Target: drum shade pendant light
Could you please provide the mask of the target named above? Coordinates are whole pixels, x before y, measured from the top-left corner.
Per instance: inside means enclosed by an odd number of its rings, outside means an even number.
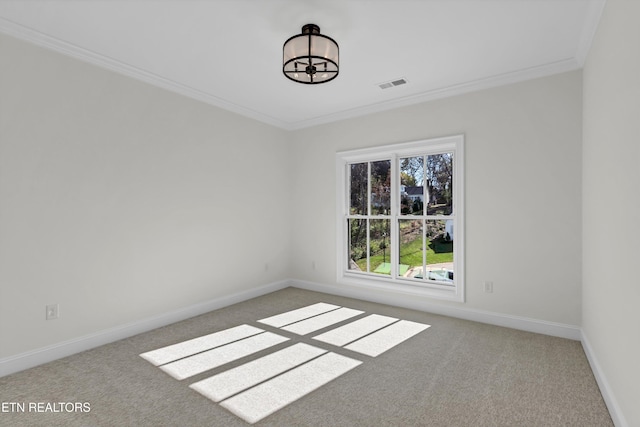
[[[307,24],[302,27],[302,33],[288,39],[283,45],[283,72],[286,77],[297,82],[307,84],[314,84],[325,83],[334,79],[339,73],[339,46],[332,38],[320,34],[320,27],[314,24]]]

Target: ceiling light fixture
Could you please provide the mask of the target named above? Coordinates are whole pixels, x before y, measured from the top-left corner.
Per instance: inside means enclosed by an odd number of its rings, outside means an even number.
[[[307,84],[314,84],[325,83],[334,79],[339,73],[339,46],[332,38],[320,34],[320,27],[314,24],[307,24],[302,27],[302,33],[288,39],[283,45],[283,72],[286,77],[297,82]]]

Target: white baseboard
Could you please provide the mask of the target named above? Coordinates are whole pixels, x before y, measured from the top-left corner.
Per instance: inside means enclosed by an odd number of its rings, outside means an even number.
[[[606,405],[611,416],[613,422],[616,427],[627,427],[629,426],[618,404],[616,399],[595,355],[595,353],[584,331],[582,331],[582,345],[585,353],[595,377]]]
[[[387,304],[495,325],[576,340],[582,340],[582,334],[579,327],[486,311],[435,304],[413,297],[400,294],[392,295],[388,294],[382,295],[372,294],[366,290],[351,286],[338,286],[298,280],[284,280],[234,294],[218,298],[160,315],[59,343],[6,358],[0,360],[0,377],[125,338],[164,326],[240,302],[276,291],[291,286],[309,290]]]
[[[402,294],[392,295],[373,295],[365,290],[350,286],[326,285],[308,281],[294,280],[283,280],[233,294],[221,297],[167,313],[91,334],[6,358],[0,359],[0,377],[17,372],[64,357],[196,316],[237,303],[264,295],[291,286],[303,289],[387,304],[484,323],[581,341],[586,355],[613,421],[616,427],[628,427],[607,380],[602,371],[587,337],[579,327],[575,326],[492,312],[473,309],[447,306],[425,302]]]
[[[244,291],[210,300],[160,315],[101,331],[95,333],[16,355],[0,359],[0,377],[1,377],[87,350],[180,321],[231,305],[276,291],[290,286],[290,281],[286,280],[268,284]]]
[[[468,320],[553,336],[581,341],[581,329],[577,326],[551,322],[535,319],[481,310],[430,303],[422,299],[417,299],[413,296],[400,294],[373,294],[365,289],[353,286],[343,285],[342,286],[321,284],[309,281],[293,280],[289,283],[294,287],[380,303],[387,304]]]
[[[615,427],[629,427],[609,384],[599,364],[588,339],[580,327],[528,318],[474,309],[448,306],[426,302],[409,295],[397,294],[373,294],[365,289],[353,286],[342,286],[321,284],[309,281],[291,280],[290,285],[298,288],[364,300],[373,302],[398,306],[468,320],[569,339],[581,341],[585,353]]]

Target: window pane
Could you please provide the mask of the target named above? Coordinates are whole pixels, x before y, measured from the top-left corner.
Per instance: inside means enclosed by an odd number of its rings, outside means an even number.
[[[349,237],[349,249],[348,270],[361,271],[367,271],[367,229],[366,225],[367,221],[364,219],[348,219]]]
[[[350,164],[350,213],[356,215],[364,215],[368,214],[367,209],[367,199],[368,177],[368,163]]]
[[[399,256],[398,275],[402,277],[415,277],[421,275],[424,261],[423,256],[424,252],[423,235],[423,220],[419,219],[413,219],[409,220],[398,220],[399,231],[398,235],[400,240],[399,250],[400,258]]]
[[[453,263],[454,259],[453,246],[454,231],[453,226],[454,220],[427,220],[426,234],[428,249],[426,254],[427,260],[427,270],[426,279],[430,280],[453,283]]]
[[[444,154],[430,155],[426,157],[426,182],[428,195],[427,212],[428,215],[448,215],[452,214],[453,204],[453,153],[442,153]]]
[[[400,211],[401,215],[405,215],[409,214],[416,215],[423,215],[424,191],[423,187],[424,177],[424,159],[421,155],[420,157],[412,157],[400,159],[400,200],[401,206]]]
[[[391,195],[390,191],[391,175],[390,177],[391,163],[390,160],[371,162],[371,215],[390,215],[390,205]]]
[[[390,275],[391,271],[391,261],[390,257],[391,253],[390,248],[390,220],[386,219],[376,219],[374,220],[370,220],[370,266],[371,272],[387,275]]]

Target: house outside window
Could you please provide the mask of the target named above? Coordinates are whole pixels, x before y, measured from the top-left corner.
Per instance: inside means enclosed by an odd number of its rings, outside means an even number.
[[[381,288],[451,300],[464,301],[464,169],[464,136],[459,135],[408,143],[336,153],[338,242],[337,254],[338,282],[342,283]]]

